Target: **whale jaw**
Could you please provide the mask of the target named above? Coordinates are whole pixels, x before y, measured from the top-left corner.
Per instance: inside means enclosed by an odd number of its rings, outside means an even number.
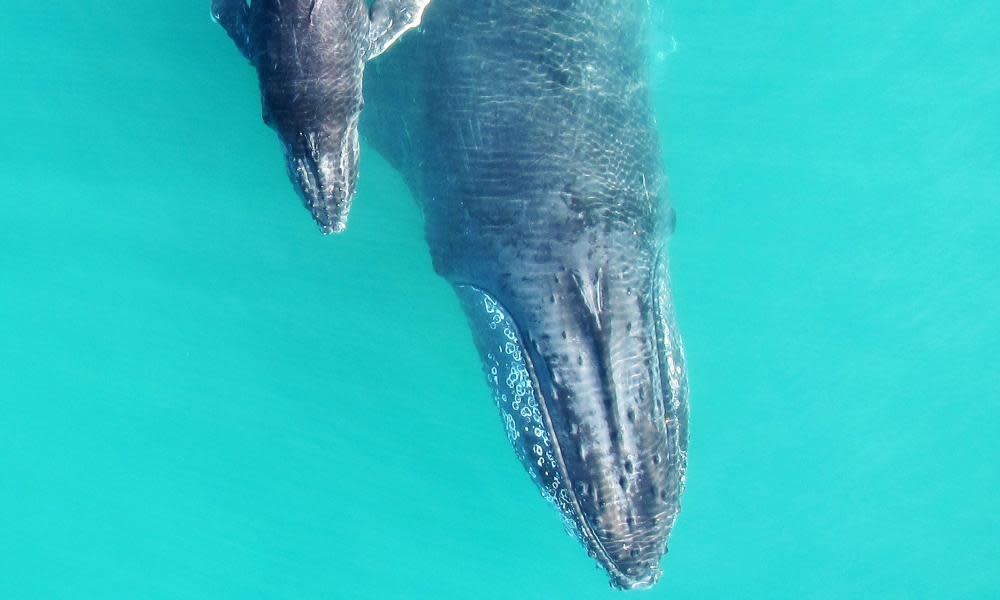
[[[304,135],[295,144],[286,144],[286,161],[289,177],[303,202],[324,234],[339,233],[346,229],[349,213],[357,188],[359,156],[360,152],[359,144],[358,119],[354,118],[336,132]]]
[[[284,147],[286,166],[291,181],[302,201],[324,233],[342,232],[345,228],[357,186],[360,147],[358,125],[364,105],[363,94],[364,65],[369,46],[370,27],[367,4],[355,1],[313,2],[301,0],[279,2],[268,0],[251,9],[255,64],[260,86],[263,121],[276,132]]]
[[[567,286],[531,304],[520,298],[497,296],[475,286],[455,285],[470,323],[496,403],[516,454],[546,499],[558,508],[568,529],[610,576],[611,585],[622,590],[651,587],[661,576],[660,562],[677,516],[684,486],[687,454],[687,390],[680,339],[674,321],[665,265],[613,282],[594,277],[590,281],[602,289],[597,304],[587,300],[594,288],[581,273],[566,275]]]

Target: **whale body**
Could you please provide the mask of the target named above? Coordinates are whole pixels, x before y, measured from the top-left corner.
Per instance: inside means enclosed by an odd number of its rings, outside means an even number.
[[[368,103],[361,132],[402,174],[421,207],[435,270],[452,284],[465,311],[508,436],[518,457],[545,497],[558,508],[566,524],[609,575],[613,586],[628,589],[650,587],[661,575],[660,563],[679,510],[687,463],[687,375],[669,286],[667,240],[674,226],[647,85],[645,35],[647,0],[437,0],[428,9],[420,35],[405,37],[397,49],[371,64],[365,77]]]
[[[647,588],[660,578],[660,563],[680,508],[687,462],[687,374],[669,286],[667,240],[674,226],[647,85],[645,36],[648,0],[434,0],[375,0],[371,10],[363,0],[213,0],[213,14],[259,72],[265,120],[281,137],[291,178],[325,233],[343,230],[357,178],[359,119],[366,137],[403,176],[424,213],[426,236],[436,271],[453,285],[467,318],[508,437],[526,470],[617,588]],[[364,65],[420,22],[426,7],[423,31],[401,38],[398,49]]]
[[[288,173],[298,193],[325,234],[345,230],[358,179],[359,147],[358,123],[363,106],[362,82],[365,63],[381,54],[407,31],[419,25],[422,13],[430,0],[376,0],[371,8],[365,0],[212,0],[212,16],[226,31],[246,58],[256,67],[259,76],[264,121],[276,131],[284,146]]]

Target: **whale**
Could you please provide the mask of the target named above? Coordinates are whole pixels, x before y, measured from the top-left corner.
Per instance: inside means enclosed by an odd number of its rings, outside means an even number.
[[[363,105],[363,73],[366,62],[382,54],[406,32],[418,26],[429,0],[376,0],[370,9],[366,0],[212,0],[211,17],[223,27],[236,46],[258,71],[264,122],[276,131],[284,147],[287,170],[296,190],[324,233],[344,231],[357,186],[360,150],[358,124]]]
[[[419,34],[403,38],[396,49],[370,64],[365,76],[368,106],[361,127],[364,138],[400,172],[423,213],[426,237],[436,272],[450,282],[467,317],[507,437],[528,474],[617,589],[649,588],[660,578],[667,542],[678,516],[686,480],[689,394],[682,340],[676,321],[669,275],[668,240],[675,227],[649,91],[646,36],[649,19],[648,0],[437,0],[428,7]]]
[[[264,117],[284,142],[291,178],[324,232],[343,231],[357,175],[358,133],[399,172],[421,210],[434,270],[451,284],[468,322],[506,437],[532,481],[617,589],[647,588],[657,583],[686,482],[688,435],[688,377],[669,278],[668,240],[675,227],[648,83],[646,41],[649,0],[436,0],[432,3],[376,0],[369,11],[364,0],[214,0],[213,14],[259,71]]]

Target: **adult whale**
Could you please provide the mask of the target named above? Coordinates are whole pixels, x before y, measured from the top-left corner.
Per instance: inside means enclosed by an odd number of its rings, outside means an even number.
[[[403,174],[425,215],[426,233],[436,271],[452,283],[465,309],[511,443],[530,475],[619,589],[649,587],[660,577],[660,561],[678,512],[685,479],[687,439],[687,386],[680,338],[674,319],[667,270],[666,238],[673,229],[673,213],[666,201],[661,157],[647,88],[645,39],[648,0],[435,0],[428,7],[422,34],[404,38],[398,49],[370,65],[366,79],[367,107],[361,132]]]

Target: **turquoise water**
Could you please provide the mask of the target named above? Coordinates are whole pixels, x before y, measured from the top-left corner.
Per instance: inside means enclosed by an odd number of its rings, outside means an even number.
[[[363,148],[361,185],[348,234],[323,238],[290,190],[274,135],[261,122],[254,74],[208,17],[208,0],[114,3],[5,0],[0,21],[0,574],[1,598],[620,598],[537,493],[508,447],[461,310],[447,285],[430,268],[420,217],[400,179],[371,148]],[[1000,71],[1000,9],[990,2],[717,3],[655,1],[652,74],[679,227],[671,247],[675,296],[686,339],[693,397],[688,491],[660,584],[643,598],[987,598],[1000,594],[997,358],[1000,354]]]

